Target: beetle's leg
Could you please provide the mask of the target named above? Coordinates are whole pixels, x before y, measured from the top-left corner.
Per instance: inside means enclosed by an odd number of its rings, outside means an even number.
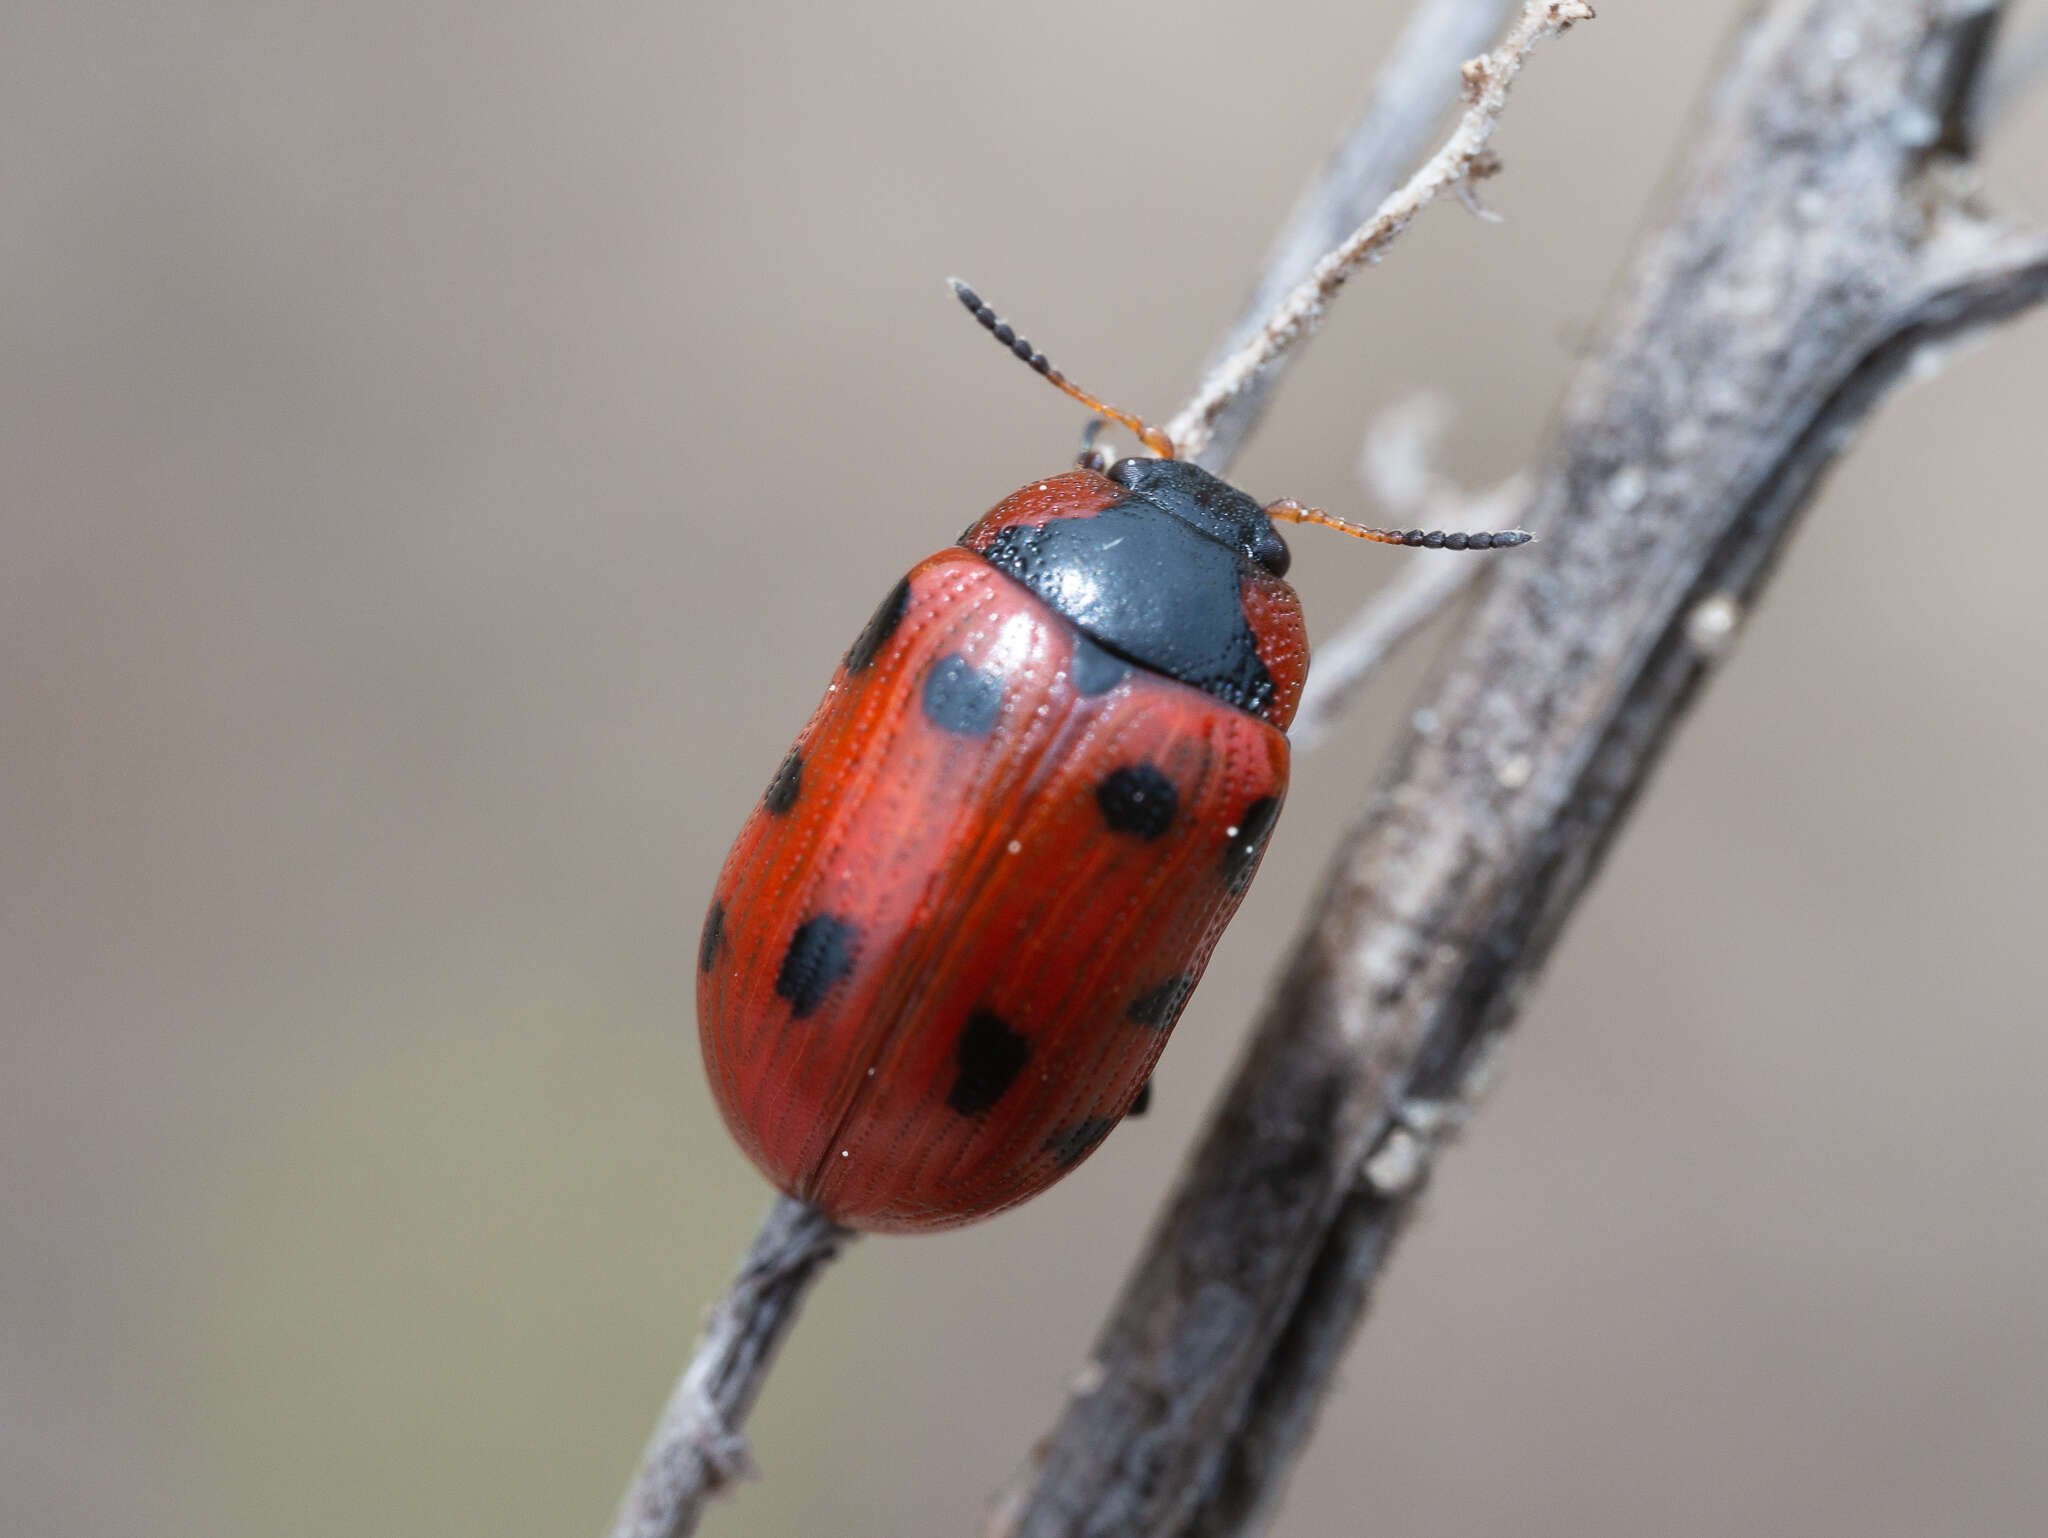
[[[1101,474],[1107,472],[1111,465],[1113,457],[1108,450],[1098,445],[1098,440],[1102,432],[1109,424],[1106,418],[1096,417],[1089,421],[1083,431],[1080,448],[1075,461],[1079,468]]]

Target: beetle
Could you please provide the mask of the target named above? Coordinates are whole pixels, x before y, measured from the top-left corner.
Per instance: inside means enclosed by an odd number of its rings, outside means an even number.
[[[777,1187],[846,1226],[883,1231],[933,1231],[992,1215],[1040,1191],[1084,1160],[1146,1091],[1154,1064],[1257,869],[1287,794],[1290,724],[1307,674],[1308,643],[1276,521],[1324,524],[1372,541],[1463,550],[1524,544],[1525,532],[1465,535],[1365,529],[1288,500],[1264,505],[1176,454],[1166,433],[1080,390],[957,279],[958,299],[1014,355],[1095,414],[1077,467],[1020,488],[895,584],[845,654],[820,705],[772,776],[719,873],[698,948],[698,1011],[705,1069],[722,1115],[741,1147]],[[1093,441],[1104,419],[1125,426],[1151,452],[1112,463]]]

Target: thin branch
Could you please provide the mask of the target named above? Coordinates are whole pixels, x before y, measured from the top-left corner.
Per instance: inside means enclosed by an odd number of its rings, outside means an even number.
[[[1289,735],[1296,755],[1320,747],[1334,723],[1405,642],[1420,631],[1475,579],[1481,564],[1431,551],[1416,551],[1409,555],[1400,572],[1375,594],[1341,629],[1315,648],[1315,663]]]
[[[1814,488],[1878,401],[1964,340],[2048,296],[2048,236],[2009,236],[1956,207],[1945,126],[1966,119],[1996,8],[1891,0],[1779,0],[1757,9],[1713,92],[1671,220],[1645,244],[1630,292],[1567,399],[1557,447],[1528,502],[1545,543],[1502,563],[1336,862],[1234,1079],[1095,1347],[1063,1416],[1000,1503],[990,1530],[1019,1538],[1118,1533],[1140,1538],[1238,1538],[1263,1524],[1446,1135],[1662,753],[1758,597]]]
[[[1331,250],[1368,219],[1424,155],[1431,132],[1450,102],[1449,83],[1458,78],[1461,66],[1491,44],[1518,0],[1420,0],[1375,79],[1367,105],[1298,200],[1271,246],[1245,306],[1212,357],[1209,368],[1217,368],[1261,331],[1288,295]],[[1276,358],[1254,376],[1220,414],[1197,460],[1206,468],[1221,474],[1244,442],[1287,366],[1300,354],[1298,349]]]
[[[1479,575],[1485,564],[1437,551],[1411,551],[1395,576],[1372,596],[1345,625],[1315,648],[1314,663],[1288,735],[1297,754],[1316,748],[1345,709],[1359,697],[1384,664]],[[1426,527],[1489,528],[1512,525],[1528,499],[1527,477],[1515,475],[1481,496],[1469,496],[1438,469],[1438,451],[1452,412],[1447,400],[1427,391],[1398,403],[1377,417],[1368,432],[1361,463],[1362,474],[1384,518],[1392,524]]]
[[[1189,402],[1165,429],[1182,456],[1201,460],[1222,414],[1276,360],[1288,355],[1318,327],[1331,301],[1358,267],[1376,259],[1420,212],[1443,193],[1491,170],[1485,151],[1505,107],[1509,89],[1535,46],[1595,14],[1583,0],[1531,0],[1499,48],[1465,64],[1463,74],[1468,106],[1445,144],[1363,224],[1323,257],[1244,345],[1210,372]]]
[[[706,1501],[736,1481],[754,1475],[754,1464],[740,1430],[777,1352],[819,1273],[855,1235],[833,1224],[808,1205],[783,1196],[775,1201],[724,1298],[710,1311],[692,1359],[670,1396],[612,1529],[612,1538],[682,1538],[695,1530]]]

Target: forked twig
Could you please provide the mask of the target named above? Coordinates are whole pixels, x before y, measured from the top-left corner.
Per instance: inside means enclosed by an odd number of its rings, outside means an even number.
[[[1346,623],[1316,647],[1313,665],[1288,735],[1297,754],[1321,745],[1342,712],[1361,694],[1382,666],[1484,570],[1485,562],[1445,558],[1440,552],[1424,550],[1411,553],[1391,580],[1374,593]],[[1511,525],[1527,503],[1528,477],[1514,475],[1486,493],[1470,496],[1437,469],[1437,455],[1451,408],[1440,396],[1424,393],[1393,405],[1371,424],[1360,468],[1377,504],[1400,521],[1428,526],[1491,527]]]
[[[1165,431],[1183,457],[1201,459],[1219,418],[1273,361],[1291,352],[1318,327],[1332,299],[1360,266],[1376,260],[1418,214],[1445,191],[1463,185],[1490,168],[1484,153],[1505,107],[1510,87],[1536,45],[1595,15],[1585,0],[1531,0],[1499,48],[1464,65],[1464,87],[1469,104],[1446,143],[1364,223],[1316,265],[1252,338],[1210,372],[1187,405],[1168,423]]]
[[[1221,340],[1204,372],[1220,366],[1263,329],[1289,294],[1329,252],[1366,221],[1403,182],[1430,148],[1430,135],[1452,99],[1450,87],[1464,63],[1487,50],[1522,0],[1419,0],[1376,75],[1368,102],[1300,195],[1270,247],[1240,315]],[[1223,474],[1263,412],[1268,396],[1300,353],[1299,345],[1255,373],[1215,420],[1207,444],[1192,458],[1213,472]]]

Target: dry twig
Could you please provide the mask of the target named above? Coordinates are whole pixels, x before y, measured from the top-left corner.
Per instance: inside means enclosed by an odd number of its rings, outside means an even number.
[[[1288,735],[1297,754],[1318,747],[1345,708],[1360,695],[1382,665],[1484,570],[1486,563],[1445,557],[1440,551],[1410,551],[1395,576],[1381,588],[1340,629],[1316,647],[1313,666]],[[1440,397],[1424,394],[1396,404],[1372,424],[1361,460],[1363,475],[1387,521],[1411,526],[1492,528],[1513,525],[1527,499],[1527,480],[1518,474],[1478,497],[1467,495],[1436,468],[1437,451],[1450,408]]]
[[[1449,83],[1458,78],[1462,65],[1492,44],[1518,0],[1419,0],[1375,79],[1368,103],[1299,198],[1269,248],[1260,273],[1239,316],[1212,356],[1207,373],[1215,370],[1262,331],[1287,297],[1338,244],[1360,227],[1401,184],[1429,146],[1429,135],[1447,106]],[[1273,388],[1299,353],[1299,346],[1256,371],[1216,418],[1208,441],[1192,459],[1222,474],[1256,422]]]
[[[1342,712],[1358,697],[1384,664],[1478,576],[1477,562],[1442,559],[1436,551],[1415,551],[1408,556],[1401,570],[1342,627],[1315,649],[1315,664],[1288,736],[1297,755],[1320,746]],[[1492,522],[1475,518],[1475,526],[1493,527]]]
[[[853,1234],[827,1221],[814,1208],[785,1197],[776,1199],[725,1297],[711,1310],[688,1367],[674,1389],[651,1438],[640,1471],[622,1503],[611,1538],[679,1538],[694,1531],[706,1499],[754,1471],[747,1444],[738,1431],[812,1283]]]
[[[1594,15],[1584,0],[1530,0],[1505,40],[1494,51],[1464,64],[1464,85],[1469,105],[1446,142],[1375,214],[1321,260],[1242,347],[1211,370],[1189,403],[1167,425],[1166,432],[1182,456],[1202,460],[1219,418],[1275,360],[1290,353],[1318,327],[1332,299],[1360,266],[1376,260],[1409,223],[1443,192],[1463,185],[1491,165],[1484,154],[1506,104],[1509,89],[1535,45]]]

